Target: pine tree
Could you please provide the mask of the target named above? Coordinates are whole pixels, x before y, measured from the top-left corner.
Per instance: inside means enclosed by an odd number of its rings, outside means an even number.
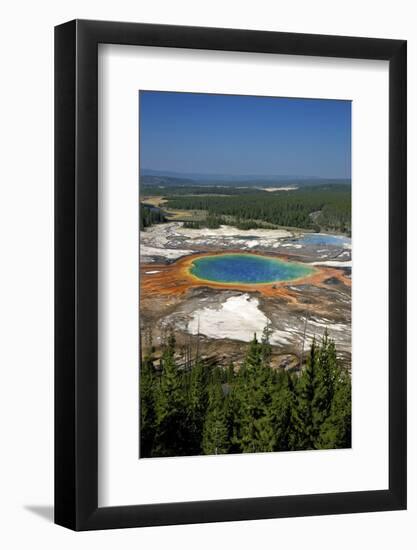
[[[201,454],[202,436],[203,428],[207,405],[207,382],[202,361],[198,359],[191,370],[189,378],[188,403],[188,425],[189,429],[188,440],[189,450],[191,455]]]
[[[272,418],[273,371],[263,363],[263,352],[265,348],[259,343],[255,334],[247,352],[244,364],[239,373],[235,392],[236,406],[236,414],[234,436],[234,440],[238,445],[241,452],[260,452],[273,450],[275,443],[275,433]]]
[[[261,343],[261,355],[264,366],[270,366],[271,357],[272,353],[272,348],[270,342],[271,328],[268,321],[263,331]]]
[[[204,424],[202,445],[203,453],[207,455],[220,454],[226,454],[229,450],[229,441],[225,402],[226,399],[223,394],[223,390],[221,384],[217,382],[210,385],[208,399],[208,406],[207,413]]]
[[[278,374],[277,386],[273,395],[272,409],[274,432],[275,430],[275,442],[274,451],[285,451],[292,450],[292,444],[291,437],[293,430],[293,410],[295,406],[295,400],[296,398],[293,379],[288,372]]]
[[[338,366],[334,342],[330,340],[326,330],[320,346],[313,341],[306,367],[300,376],[296,389],[296,398],[293,410],[293,419],[294,429],[291,438],[291,446],[296,449],[342,448],[350,446],[351,420],[351,382],[349,373]]]
[[[154,456],[180,456],[186,454],[187,445],[186,426],[186,403],[182,377],[176,365],[174,358],[174,350],[175,340],[171,335],[161,361],[162,369],[160,382],[156,394],[155,410],[156,414],[154,452]]]
[[[244,366],[249,370],[261,365],[262,361],[262,354],[263,352],[262,345],[258,342],[256,332],[253,339],[250,344],[250,345],[246,354]]]
[[[335,380],[339,371],[337,363],[336,352],[335,346],[333,341],[329,339],[327,329],[326,329],[320,346],[317,351],[317,356],[316,375],[314,396],[312,405],[315,424],[320,425],[324,422],[329,415],[334,395],[334,388]]]
[[[173,357],[175,353],[176,340],[174,331],[171,325],[168,329],[168,335],[167,340],[165,344],[165,353]]]
[[[229,385],[233,384],[234,378],[235,377],[234,366],[232,362],[231,362],[228,367],[227,369],[226,376],[226,380]]]
[[[296,386],[296,394],[295,405],[292,412],[293,431],[291,435],[291,447],[295,450],[303,450],[314,449],[317,436],[313,407],[313,400],[315,395],[316,375],[317,351],[315,340],[313,340],[307,362],[307,366],[302,372]]]
[[[141,457],[150,457],[152,452],[155,424],[155,396],[154,391],[155,379],[152,356],[148,355],[143,360],[140,369],[140,453]]]
[[[318,444],[318,448],[326,448],[330,449],[341,448],[351,448],[351,381],[349,373],[342,369],[339,369],[337,378],[335,382],[335,387],[334,394],[329,414],[321,427]]]

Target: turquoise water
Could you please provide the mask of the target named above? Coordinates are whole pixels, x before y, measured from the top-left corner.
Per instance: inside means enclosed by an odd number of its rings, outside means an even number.
[[[341,235],[322,234],[318,233],[313,233],[311,234],[305,234],[302,238],[297,239],[297,243],[307,245],[318,245],[343,247],[345,245],[350,245],[352,240],[348,237]]]
[[[310,275],[314,272],[314,268],[299,263],[287,262],[284,260],[251,254],[222,254],[222,255],[202,257],[194,260],[190,268],[190,273],[197,278],[209,281],[229,284],[233,283],[238,284],[261,284],[292,280]]]

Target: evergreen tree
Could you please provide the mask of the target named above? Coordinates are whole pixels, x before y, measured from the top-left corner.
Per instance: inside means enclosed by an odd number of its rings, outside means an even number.
[[[263,363],[263,355],[264,349],[263,344],[259,343],[255,334],[247,353],[243,367],[239,373],[236,397],[238,414],[236,419],[235,440],[238,444],[241,452],[255,452],[272,451],[275,445],[275,435],[272,418],[273,371]]]
[[[141,457],[147,457],[151,456],[152,452],[155,424],[155,398],[154,391],[155,379],[152,356],[148,355],[143,360],[140,369],[140,432],[141,436],[140,441],[140,453]]]
[[[256,332],[253,339],[250,344],[250,345],[246,354],[245,361],[244,365],[246,369],[252,369],[256,367],[261,365],[262,361],[262,357],[263,351],[262,345],[258,342]]]
[[[338,366],[334,342],[330,340],[326,331],[319,347],[313,340],[307,364],[299,379],[296,390],[296,398],[293,416],[294,428],[291,445],[296,449],[341,448],[350,446],[350,426],[351,416],[350,393],[351,383],[349,374]]]
[[[289,373],[286,372],[278,374],[280,381],[273,395],[272,410],[275,443],[274,447],[274,451],[285,451],[292,450],[293,416],[293,410],[295,406],[295,399],[296,399],[293,379]]]
[[[335,389],[329,415],[324,422],[321,427],[318,445],[318,448],[326,448],[330,449],[341,448],[351,448],[351,381],[349,373],[344,370],[339,369],[337,378],[335,382]]]
[[[269,366],[271,361],[272,349],[270,342],[271,328],[268,321],[263,331],[261,343],[261,355],[264,366]]]
[[[207,414],[204,423],[202,447],[204,454],[226,454],[229,450],[229,443],[225,401],[226,399],[223,394],[223,390],[221,384],[217,382],[211,384],[209,389]]]
[[[203,363],[198,358],[191,370],[189,380],[188,403],[188,419],[189,435],[188,433],[190,454],[201,454],[202,437],[204,421],[207,407],[207,383]]]
[[[231,362],[228,367],[227,369],[226,376],[226,380],[229,385],[232,385],[234,380],[235,374],[234,370],[234,366],[232,362]]]
[[[154,456],[180,456],[186,454],[187,441],[186,426],[186,401],[182,377],[176,365],[174,357],[174,351],[175,339],[171,331],[167,346],[161,361],[162,368],[161,379],[156,394],[155,412],[156,412],[154,452]]]
[[[320,425],[324,422],[329,415],[334,395],[334,384],[339,371],[337,364],[336,351],[334,342],[328,338],[327,328],[320,346],[317,351],[317,358],[315,388],[312,406],[313,410],[315,424]]]
[[[317,350],[315,340],[313,340],[308,358],[306,367],[301,374],[296,387],[296,394],[295,405],[292,412],[293,432],[291,435],[291,447],[295,450],[303,450],[314,449],[317,436],[317,431],[313,408],[313,401],[315,396],[316,376]]]

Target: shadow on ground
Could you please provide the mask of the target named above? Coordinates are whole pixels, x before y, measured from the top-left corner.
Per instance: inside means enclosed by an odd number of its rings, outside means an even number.
[[[49,522],[53,522],[54,520],[54,507],[51,505],[28,505],[24,506],[25,509],[26,510],[42,518]]]

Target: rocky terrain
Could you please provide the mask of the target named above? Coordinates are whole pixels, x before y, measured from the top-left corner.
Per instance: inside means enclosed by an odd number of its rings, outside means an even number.
[[[246,346],[255,332],[260,339],[264,327],[268,324],[273,352],[272,367],[299,368],[312,339],[320,337],[326,329],[335,341],[341,361],[349,368],[351,355],[351,252],[350,238],[336,235],[313,234],[291,229],[255,229],[243,231],[227,225],[216,229],[186,229],[181,222],[171,222],[152,226],[140,234],[141,285],[141,307],[140,316],[142,331],[152,342],[158,352],[164,330],[169,326],[174,328],[179,349],[190,350],[193,354],[197,348],[207,361],[216,359],[226,366],[232,362],[238,364],[242,361]],[[321,277],[285,283],[276,293],[265,293],[256,288],[213,288],[208,285],[191,285],[185,290],[181,285],[181,292],[163,290],[161,274],[174,267],[180,259],[196,253],[215,252],[234,250],[271,254],[311,264],[321,269]]]

